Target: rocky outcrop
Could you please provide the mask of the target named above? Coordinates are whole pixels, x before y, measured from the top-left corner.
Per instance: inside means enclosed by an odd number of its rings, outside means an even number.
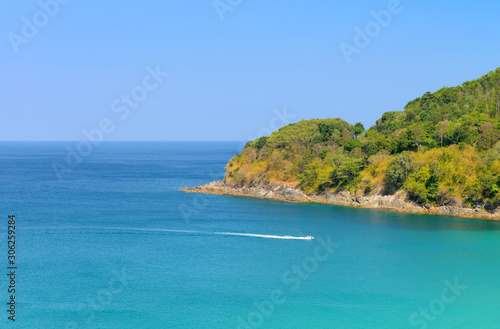
[[[223,184],[220,180],[209,184],[191,188],[182,188],[181,190],[188,192],[193,192],[213,194],[218,194],[242,196],[248,196],[261,198],[274,199],[292,202],[312,202],[311,198],[299,189],[293,188],[286,185],[277,185],[273,186],[267,185],[256,185],[248,187],[235,187]]]
[[[239,187],[227,185],[220,181],[216,181],[209,184],[191,188],[185,187],[180,190],[192,193],[200,193],[255,197],[260,198],[302,203],[319,203],[358,207],[363,208],[376,208],[386,210],[408,213],[445,215],[463,217],[479,218],[495,220],[500,220],[500,206],[491,212],[484,211],[479,204],[473,209],[467,207],[459,200],[451,200],[448,204],[441,206],[426,205],[422,206],[406,200],[406,196],[403,192],[399,192],[393,195],[381,195],[353,196],[348,191],[326,192],[318,194],[306,194],[302,190],[283,184],[279,185],[253,185],[249,187]]]

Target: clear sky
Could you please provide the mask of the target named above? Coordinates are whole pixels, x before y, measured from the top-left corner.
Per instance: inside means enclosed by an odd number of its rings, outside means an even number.
[[[500,1],[444,1],[402,0],[397,7],[393,0],[347,1],[315,0],[302,1],[222,0],[216,2],[218,13],[212,0],[124,1],[93,1],[42,0],[8,1],[0,2],[0,126],[0,140],[80,140],[84,138],[83,130],[104,129],[105,140],[246,140],[290,122],[314,118],[340,117],[351,123],[360,121],[368,128],[387,110],[402,110],[406,103],[426,92],[477,78],[500,66]],[[358,48],[346,60],[340,44]],[[393,11],[389,17],[382,15],[378,24],[370,12]],[[369,36],[355,38],[357,28],[363,30],[368,26]],[[169,72],[154,76],[149,71]],[[125,103],[131,92],[135,95]]]

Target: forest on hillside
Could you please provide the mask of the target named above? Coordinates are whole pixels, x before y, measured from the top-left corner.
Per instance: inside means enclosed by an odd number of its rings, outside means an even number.
[[[408,199],[419,204],[443,205],[459,201],[471,206],[480,206],[490,210],[500,206],[500,68],[476,80],[466,82],[459,86],[426,93],[422,96],[409,102],[402,111],[392,111],[384,113],[374,126],[366,131],[361,123],[351,124],[339,118],[305,120],[285,126],[267,136],[259,138],[246,144],[244,150],[228,163],[224,183],[235,186],[249,186],[259,184],[278,184],[285,183],[299,188],[308,193],[320,193],[324,191],[346,189],[353,195],[393,194],[399,191],[405,192]]]

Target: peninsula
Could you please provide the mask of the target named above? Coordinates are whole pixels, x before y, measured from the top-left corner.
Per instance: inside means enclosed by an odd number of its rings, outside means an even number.
[[[226,167],[224,180],[197,187],[181,189],[190,192],[258,197],[294,202],[312,202],[381,209],[412,213],[438,214],[489,219],[500,219],[500,68],[476,80],[466,82],[459,86],[426,93],[422,96],[409,102],[402,111],[387,112],[367,131],[360,122],[353,125],[339,118],[305,120],[285,126],[267,136],[248,142],[241,153],[232,158]]]

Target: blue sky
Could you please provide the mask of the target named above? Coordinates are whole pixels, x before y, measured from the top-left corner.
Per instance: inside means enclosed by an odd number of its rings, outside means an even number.
[[[80,140],[86,137],[82,132],[99,128],[103,120],[114,127],[103,134],[106,140],[245,140],[254,138],[289,122],[314,118],[339,117],[353,123],[360,121],[369,128],[384,111],[401,110],[407,102],[426,92],[472,80],[500,66],[499,1],[439,1],[401,0],[390,22],[377,30],[371,13],[394,7],[394,0],[348,1],[311,0],[305,1],[219,0],[218,8],[226,9],[220,18],[212,0],[194,1],[72,1],[54,6],[55,0],[2,1],[0,5],[0,72],[1,76],[0,119],[0,140]],[[340,44],[355,45],[356,28],[364,29],[372,26],[370,42],[351,55],[349,64],[341,49]],[[137,101],[125,106],[121,96],[133,93]],[[167,71],[169,76],[151,77],[150,70]],[[41,2],[51,15],[42,13]]]

